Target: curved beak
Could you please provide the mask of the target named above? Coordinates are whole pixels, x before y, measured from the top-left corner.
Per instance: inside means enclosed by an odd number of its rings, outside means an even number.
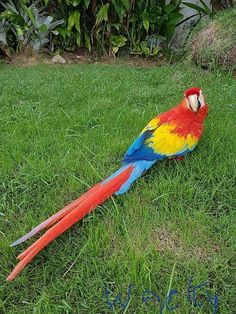
[[[199,108],[198,101],[198,96],[196,95],[192,95],[188,97],[190,108],[195,112],[197,112]]]

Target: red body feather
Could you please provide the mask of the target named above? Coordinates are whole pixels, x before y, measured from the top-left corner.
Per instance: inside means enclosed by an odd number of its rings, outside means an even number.
[[[199,139],[202,134],[203,128],[203,123],[207,115],[208,109],[207,105],[199,109],[196,113],[190,110],[186,107],[186,100],[184,99],[181,103],[181,104],[168,111],[157,116],[160,120],[160,124],[163,124],[171,120],[171,124],[176,122],[176,126],[175,131],[177,133],[181,136],[185,136],[186,137],[190,134],[192,133],[195,137]]]

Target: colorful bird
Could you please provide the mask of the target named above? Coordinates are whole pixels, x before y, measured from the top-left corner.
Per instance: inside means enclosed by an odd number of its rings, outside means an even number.
[[[168,111],[158,115],[144,128],[138,137],[128,149],[123,160],[123,166],[108,178],[95,185],[79,198],[71,203],[39,225],[20,239],[14,242],[11,246],[15,246],[27,240],[45,228],[50,228],[40,238],[27,249],[17,257],[19,262],[11,273],[7,278],[8,281],[13,280],[20,271],[47,245],[74,224],[80,220],[87,214],[114,194],[119,195],[125,193],[135,181],[155,163],[160,160],[167,158],[173,158],[182,159],[185,154],[192,151],[199,141],[203,131],[203,123],[207,115],[208,107],[202,92],[201,88],[191,88],[185,91],[183,100],[180,104]]]

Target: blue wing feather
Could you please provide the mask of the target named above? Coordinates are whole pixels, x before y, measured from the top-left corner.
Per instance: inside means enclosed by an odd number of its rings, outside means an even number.
[[[131,155],[142,146],[144,142],[150,133],[150,131],[146,131],[144,132],[138,136],[138,137],[131,145],[128,149],[125,155]]]
[[[128,149],[125,155],[124,156],[123,162],[126,163],[133,162],[139,160],[144,160],[151,161],[164,159],[167,156],[159,154],[158,154],[154,152],[153,148],[150,147],[146,144],[145,143],[146,139],[152,137],[152,134],[154,130],[146,130],[146,131],[139,135],[139,136]]]

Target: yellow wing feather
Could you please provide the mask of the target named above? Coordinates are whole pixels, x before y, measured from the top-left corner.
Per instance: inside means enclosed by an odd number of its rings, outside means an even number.
[[[150,130],[154,130],[158,127],[160,122],[160,118],[156,117],[152,119],[148,124],[142,131],[141,134],[145,132],[146,131]]]
[[[196,137],[191,134],[188,134],[186,138],[186,136],[181,136],[178,134],[174,132],[175,128],[175,125],[167,124],[163,124],[154,130],[152,137],[148,138],[145,142],[149,147],[153,148],[156,153],[165,155],[170,156],[174,155],[180,152],[184,149],[188,149],[191,150],[197,144],[198,140]]]

